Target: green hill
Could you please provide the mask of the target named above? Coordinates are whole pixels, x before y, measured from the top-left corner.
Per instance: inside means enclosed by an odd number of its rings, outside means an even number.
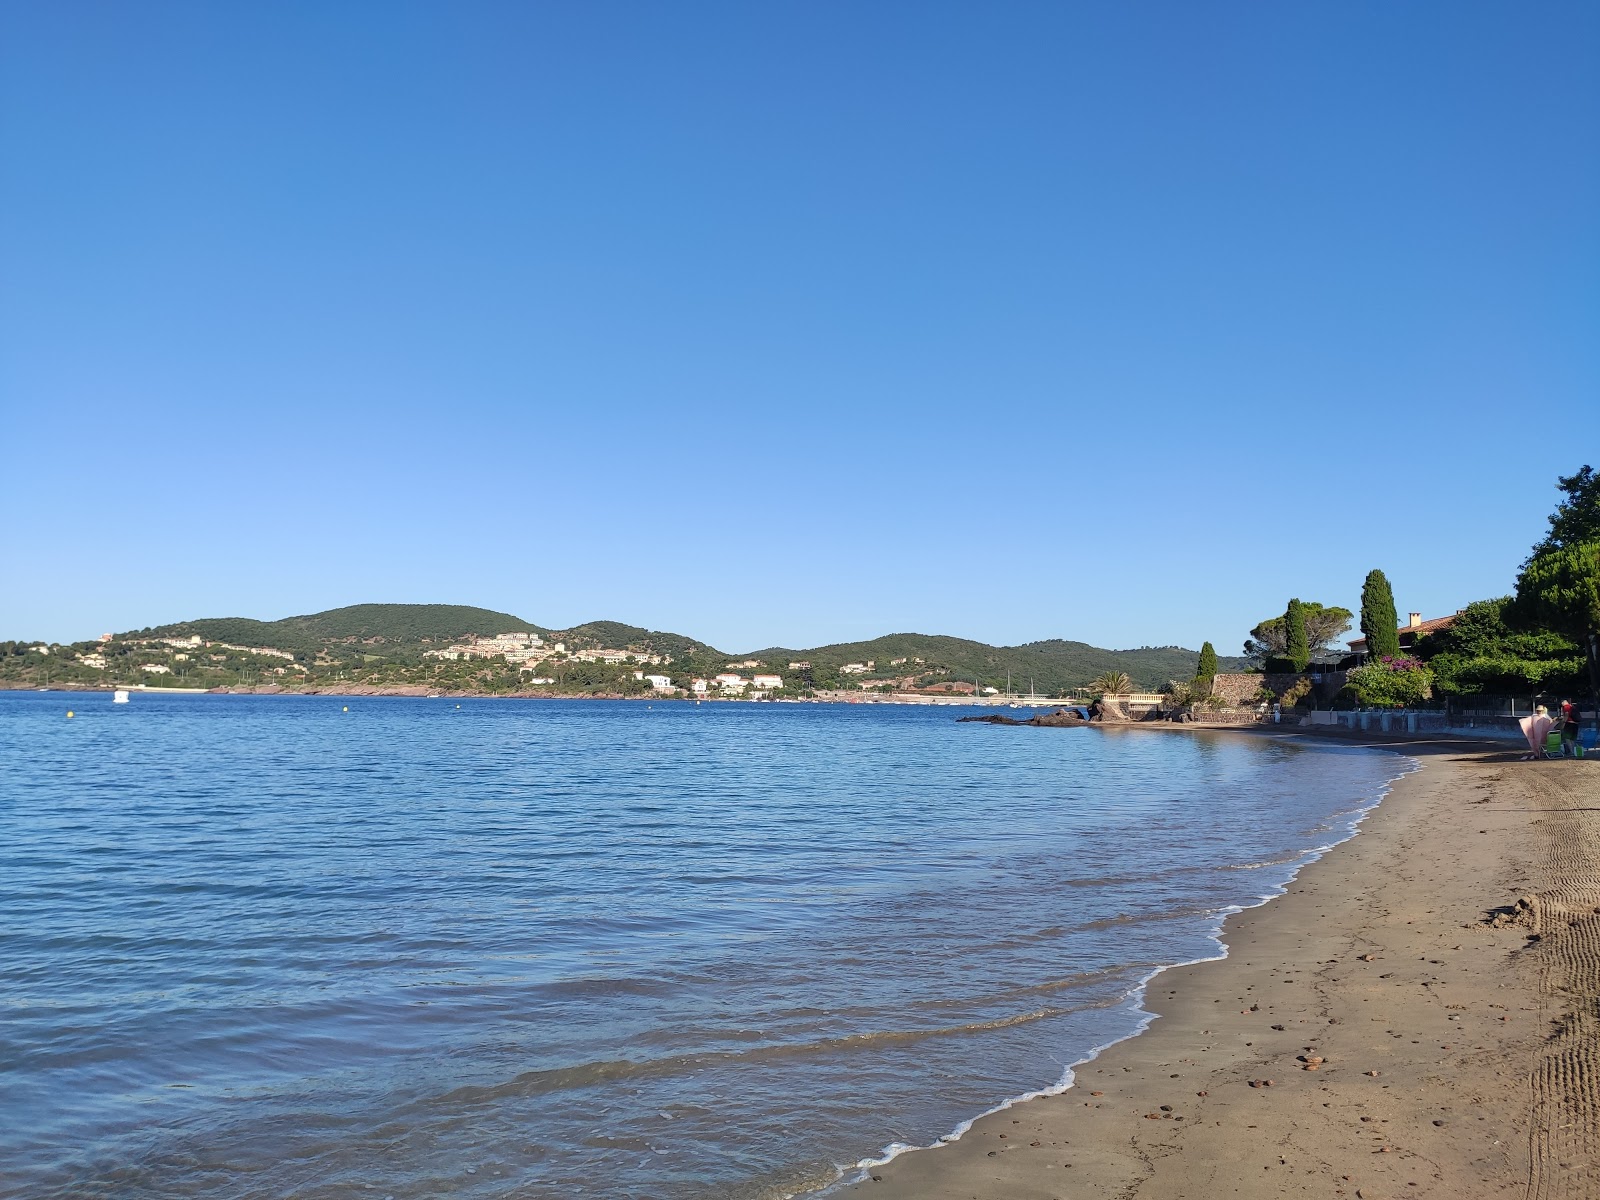
[[[1189,678],[1197,667],[1198,651],[1168,646],[1115,651],[1061,638],[1005,647],[945,636],[901,632],[870,640],[799,649],[774,647],[746,655],[731,655],[685,635],[648,629],[613,621],[594,621],[557,631],[506,613],[471,606],[418,604],[364,604],[269,621],[240,617],[197,619],[139,631],[124,637],[189,637],[294,652],[304,661],[318,660],[331,670],[413,670],[427,663],[422,651],[470,636],[527,630],[572,648],[613,648],[669,656],[677,673],[711,674],[730,663],[756,659],[798,688],[809,678],[819,687],[912,677],[920,682],[963,681],[1002,688],[1009,679],[1013,691],[1058,694],[1110,671],[1125,671],[1139,688],[1155,689],[1171,679]],[[874,663],[868,674],[839,675],[845,663]],[[1243,669],[1246,660],[1228,657],[1219,664],[1224,671]],[[809,672],[788,670],[792,660],[811,663]]]
[[[245,618],[211,618],[182,622],[140,632],[145,636],[175,637],[196,635],[212,640],[295,651],[314,651],[333,643],[361,642],[370,639],[397,645],[455,640],[467,636],[519,631],[549,632],[510,614],[470,606],[418,604],[363,604],[268,622]]]
[[[310,615],[286,618],[278,624],[323,641],[380,637],[398,643],[451,640],[471,635],[491,635],[504,632],[534,632],[543,635],[549,631],[510,614],[470,606],[435,604],[361,604]]]
[[[1193,677],[1199,652],[1178,647],[1148,647],[1130,650],[1109,650],[1074,641],[1054,639],[1005,648],[947,636],[902,633],[865,641],[831,645],[805,650],[771,648],[747,656],[784,668],[788,661],[807,660],[823,675],[849,662],[875,662],[871,677],[931,676],[944,671],[950,679],[1002,686],[1009,671],[1013,689],[1024,691],[1030,686],[1047,695],[1083,685],[1109,671],[1125,671],[1138,687],[1155,689],[1170,680]],[[1222,658],[1218,662],[1223,671],[1244,670],[1246,659]]]
[[[705,643],[677,634],[650,630],[610,621],[595,621],[557,632],[552,636],[571,645],[623,649],[637,649],[681,659],[709,649]]]

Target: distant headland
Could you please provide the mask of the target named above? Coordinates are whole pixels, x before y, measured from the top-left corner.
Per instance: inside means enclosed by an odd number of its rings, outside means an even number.
[[[1004,647],[948,636],[900,633],[864,641],[798,649],[775,647],[735,655],[688,636],[600,620],[564,629],[546,628],[505,612],[447,604],[363,604],[272,621],[238,617],[194,619],[67,644],[0,640],[0,687],[115,688],[421,695],[762,698],[774,699],[895,694],[942,698],[1007,695],[1065,697],[1109,672],[1122,672],[1136,685],[1152,688],[1195,675],[1198,651],[1173,646],[1114,651],[1060,638]]]

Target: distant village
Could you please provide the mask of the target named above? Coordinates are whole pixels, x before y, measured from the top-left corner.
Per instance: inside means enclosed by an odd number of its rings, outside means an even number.
[[[701,697],[712,696],[764,699],[789,687],[808,686],[812,663],[800,660],[786,662],[789,680],[760,660],[749,659],[727,663],[728,670],[704,677],[691,677],[684,688],[666,674],[647,672],[643,667],[672,665],[672,656],[627,649],[595,648],[569,648],[562,642],[547,643],[534,632],[507,632],[492,636],[467,638],[448,646],[424,651],[424,657],[447,660],[500,658],[528,673],[530,685],[546,685],[556,681],[539,669],[546,664],[562,661],[591,662],[634,667],[633,678],[666,695],[682,692]],[[915,674],[897,678],[858,678],[854,686],[864,691],[967,695],[980,691],[993,696],[998,690],[960,681],[943,682],[917,689]],[[839,675],[861,677],[878,673],[875,660],[842,664]],[[925,665],[922,658],[897,658],[890,661],[890,668]]]
[[[559,684],[569,664],[599,664],[631,675],[633,682],[660,696],[756,700],[798,695],[925,698],[992,697],[1002,694],[998,688],[949,677],[949,670],[914,656],[892,658],[881,668],[875,659],[848,662],[814,672],[811,661],[801,660],[768,663],[754,658],[724,662],[720,671],[666,672],[674,657],[644,649],[569,645],[563,641],[549,641],[534,631],[510,631],[489,635],[469,636],[420,651],[423,662],[502,664],[520,676],[519,687],[544,688]],[[262,684],[274,679],[288,689],[317,682],[314,677],[362,665],[333,657],[324,649],[313,659],[279,648],[206,639],[198,634],[182,636],[120,636],[106,633],[93,642],[74,645],[17,644],[15,649],[74,670],[63,672],[56,678],[86,683],[85,670],[103,674],[115,667],[120,678],[134,671],[162,689],[176,687],[196,677],[220,671],[253,676]],[[384,637],[343,640],[376,647]]]
[[[296,660],[293,653],[269,647],[251,647],[224,642],[208,641],[196,635],[185,637],[126,639],[125,644],[131,649],[148,650],[163,646],[171,651],[170,657],[177,663],[196,661],[199,655],[204,661],[221,664],[229,660],[226,652],[285,660],[291,664]],[[103,650],[73,651],[65,647],[57,647],[58,651],[68,649],[77,665],[103,671],[109,666]],[[137,663],[139,671],[152,675],[171,675],[174,669],[170,664],[159,662]],[[112,633],[103,633],[97,641],[103,647],[116,640]],[[32,648],[36,653],[50,654],[50,647],[42,644]],[[290,667],[270,668],[278,675],[288,674]]]

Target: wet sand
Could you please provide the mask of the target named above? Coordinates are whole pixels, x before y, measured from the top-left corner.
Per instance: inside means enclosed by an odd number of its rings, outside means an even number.
[[[1159,1016],[1147,1030],[1079,1068],[1074,1088],[985,1117],[958,1141],[900,1156],[842,1194],[881,1200],[1113,1200],[1309,1197],[1600,1198],[1600,761],[1520,763],[1510,744],[1387,739],[1372,742],[1419,758],[1422,769],[1404,777],[1354,837],[1302,871],[1286,895],[1227,921],[1228,959],[1168,970],[1152,982],[1145,1005]],[[1517,912],[1493,913],[1527,896]],[[1263,736],[1201,731],[1194,736]],[[1140,729],[1109,736],[1150,736]]]

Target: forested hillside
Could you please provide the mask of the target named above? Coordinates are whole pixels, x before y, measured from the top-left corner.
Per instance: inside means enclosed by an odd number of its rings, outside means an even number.
[[[815,674],[828,675],[847,663],[873,663],[872,675],[929,677],[943,671],[951,679],[990,685],[1003,684],[1008,671],[1013,689],[1028,690],[1030,684],[1042,694],[1053,694],[1083,685],[1108,671],[1125,671],[1137,687],[1156,688],[1170,680],[1193,677],[1199,651],[1175,647],[1150,647],[1128,650],[1107,650],[1080,642],[1054,639],[1006,647],[946,636],[903,633],[860,642],[829,645],[806,650],[771,648],[748,656],[772,662],[810,661]],[[1245,670],[1246,659],[1224,658],[1220,660],[1221,670]]]
[[[514,631],[549,632],[510,614],[469,606],[437,604],[363,604],[267,622],[246,618],[212,618],[181,622],[138,632],[145,637],[179,637],[197,634],[204,638],[291,650],[314,649],[327,643],[374,639],[397,644],[443,641]]]
[[[786,695],[833,689],[971,686],[1058,696],[1112,670],[1126,672],[1136,687],[1152,689],[1194,675],[1198,652],[1177,647],[1110,650],[1058,638],[1005,648],[953,637],[908,633],[805,649],[775,648],[733,655],[686,635],[597,620],[558,631],[507,613],[462,605],[364,604],[270,621],[239,617],[197,619],[123,633],[107,642],[48,648],[24,642],[0,643],[0,681],[86,685],[138,681],[160,686],[222,686],[279,682],[286,686],[349,683],[400,684],[497,692],[549,687],[558,691],[629,692],[650,686],[633,675],[644,667],[667,674],[680,689],[721,672],[742,670],[781,676]],[[511,632],[538,634],[544,649],[505,656],[496,648],[457,654],[466,643]],[[625,651],[629,660],[587,654],[599,650]],[[1223,659],[1222,670],[1242,669],[1244,659]]]

